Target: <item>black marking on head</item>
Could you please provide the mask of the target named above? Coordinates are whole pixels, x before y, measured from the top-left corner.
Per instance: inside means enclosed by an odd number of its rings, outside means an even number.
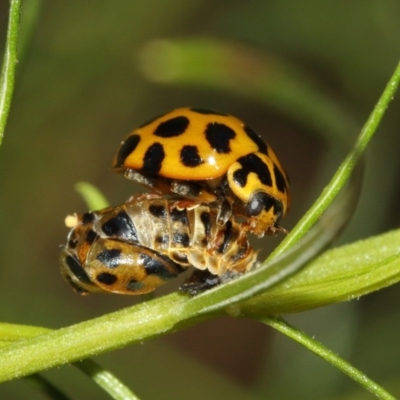
[[[189,237],[187,233],[175,233],[173,236],[172,240],[174,244],[179,244],[183,246],[184,247],[189,247],[190,243],[190,241]]]
[[[235,131],[226,125],[220,123],[214,122],[208,124],[205,131],[206,140],[208,141],[212,149],[216,150],[220,154],[227,154],[231,151],[230,144],[230,140],[234,139],[236,135]]]
[[[201,221],[203,224],[205,233],[208,238],[210,236],[211,228],[211,222],[210,213],[208,212],[203,211],[200,216]]]
[[[88,231],[85,242],[90,245],[95,241],[98,236],[92,229]]]
[[[287,189],[286,182],[286,181],[281,171],[274,162],[274,171],[276,182],[277,187],[280,192],[285,193]]]
[[[116,283],[118,279],[117,276],[111,273],[106,272],[102,272],[96,276],[96,280],[99,282],[108,286],[115,284],[115,281]]]
[[[256,174],[258,178],[261,183],[267,186],[272,186],[272,181],[271,174],[267,165],[256,155],[256,154],[252,153],[245,156],[239,158],[237,161],[241,164],[242,168],[236,170],[233,174],[233,179],[240,187],[244,187],[246,185],[248,176],[252,172]]]
[[[253,129],[246,125],[243,128],[246,133],[251,140],[258,146],[260,152],[264,154],[268,155],[268,145],[264,141],[259,134],[254,131]]]
[[[165,152],[162,144],[156,142],[150,146],[145,153],[143,160],[143,166],[141,170],[143,172],[155,175],[161,170],[162,164],[165,157]]]
[[[70,255],[65,256],[65,261],[68,266],[70,270],[79,281],[85,284],[91,284],[91,281],[79,261],[74,257]]]
[[[222,112],[216,111],[211,110],[203,108],[190,108],[191,111],[201,114],[206,115],[212,115],[227,116],[228,114]]]
[[[150,205],[149,207],[149,211],[154,217],[159,218],[164,218],[168,215],[167,214],[165,207],[162,205]]]
[[[106,249],[108,250],[104,250],[98,254],[96,258],[105,266],[108,268],[114,268],[118,267],[121,263],[121,250],[119,249]]]
[[[124,163],[126,159],[136,148],[140,141],[140,136],[137,134],[132,134],[123,142],[122,143],[120,147],[117,155],[114,167],[118,168],[119,167],[123,166]]]
[[[227,221],[226,225],[226,228],[224,232],[224,236],[223,241],[218,250],[219,253],[224,253],[229,245],[230,241],[232,237],[232,223],[231,221]]]
[[[281,215],[283,210],[283,206],[280,201],[270,196],[266,193],[262,192],[257,192],[252,198],[249,203],[245,207],[246,215],[250,217],[253,216],[258,216],[263,210],[268,211],[273,207],[275,215]]]
[[[172,118],[160,123],[154,131],[154,135],[159,137],[166,138],[176,137],[179,136],[185,132],[190,123],[189,119],[184,116],[178,116],[173,118]]]
[[[94,222],[94,213],[88,212],[86,213],[84,213],[81,218],[83,226],[84,225]]]
[[[167,262],[169,265],[171,262],[170,258],[165,257],[160,254],[157,255],[157,258],[154,258],[145,253],[141,253],[139,257],[139,262],[143,263],[145,269],[148,274],[160,276],[159,277],[164,280],[171,279],[177,276],[179,272],[175,273],[171,273],[170,268],[166,267]],[[165,259],[165,263],[164,263],[159,259]]]
[[[196,167],[204,163],[204,161],[201,157],[198,150],[198,147],[193,145],[186,145],[184,146],[183,146],[180,152],[180,160],[182,164],[188,167]]]
[[[176,208],[173,208],[170,213],[173,222],[178,221],[182,223],[182,224],[186,226],[189,225],[189,222],[186,209],[180,210]]]
[[[125,211],[122,211],[114,217],[105,222],[101,227],[104,233],[110,237],[114,237],[128,241],[138,242],[137,232],[135,227],[132,221],[128,215]]]
[[[127,285],[127,290],[135,292],[141,290],[145,286],[144,283],[136,281],[137,280],[130,280]]]

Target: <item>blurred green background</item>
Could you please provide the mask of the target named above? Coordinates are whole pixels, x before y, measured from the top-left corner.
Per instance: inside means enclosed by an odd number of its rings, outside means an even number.
[[[0,245],[0,317],[1,321],[57,328],[82,321],[135,303],[138,298],[107,295],[76,296],[61,278],[58,265],[59,245],[66,241],[65,215],[87,210],[73,186],[84,179],[100,187],[112,204],[119,204],[140,188],[110,171],[111,162],[120,142],[137,124],[177,106],[195,106],[221,110],[238,116],[260,133],[272,145],[291,177],[293,200],[291,215],[282,224],[290,230],[330,177],[344,153],[343,142],[351,143],[368,116],[400,58],[400,2],[395,0],[305,1],[211,1],[207,0],[133,1],[88,0],[63,2],[38,1],[37,17],[33,1],[23,3],[21,35],[27,34],[31,16],[32,33],[22,44],[13,103],[0,156],[0,218],[2,230]],[[251,320],[220,319],[156,340],[97,357],[97,361],[120,377],[143,399],[209,398],[256,399],[364,399],[370,396],[349,379],[296,344]],[[396,286],[354,301],[287,317],[288,320],[328,346],[400,397],[399,292]],[[349,242],[399,227],[400,101],[395,99],[368,151],[364,186],[359,207],[340,243]],[[70,366],[44,373],[47,377],[61,386],[72,398],[108,398],[94,383]],[[22,380],[1,385],[0,399],[45,399]],[[0,1],[1,44],[5,41],[8,1]],[[280,238],[266,238],[253,242],[256,248],[274,247]],[[158,291],[157,295],[177,289],[173,283]]]

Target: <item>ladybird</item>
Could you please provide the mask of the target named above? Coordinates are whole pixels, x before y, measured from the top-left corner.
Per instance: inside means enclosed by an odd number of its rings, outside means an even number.
[[[113,168],[119,172],[124,172],[126,177],[150,188],[155,194],[173,194],[201,203],[221,203],[219,219],[223,223],[230,218],[231,213],[245,219],[242,228],[261,237],[266,233],[273,233],[286,230],[279,227],[279,221],[288,211],[290,204],[289,182],[286,173],[274,152],[254,130],[234,116],[219,112],[198,108],[179,108],[151,120],[138,127],[122,142],[113,163]],[[223,208],[223,202],[228,204]]]
[[[110,292],[124,294],[143,294],[151,292],[164,283],[175,278],[192,266],[198,271],[181,288],[192,295],[244,273],[256,265],[256,253],[251,247],[245,234],[238,223],[232,217],[223,226],[217,222],[218,210],[205,204],[193,203],[182,210],[175,206],[175,199],[169,199],[153,194],[141,194],[132,197],[122,205],[80,215],[68,223],[71,228],[67,241],[61,252],[60,260],[62,275],[78,293],[83,294],[90,292]]]

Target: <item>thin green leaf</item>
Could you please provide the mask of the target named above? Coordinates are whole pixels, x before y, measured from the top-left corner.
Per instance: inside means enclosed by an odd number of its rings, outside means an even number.
[[[400,230],[397,230],[330,250],[312,262],[299,273],[264,293],[241,304],[241,312],[247,315],[277,315],[302,311],[338,302],[350,300],[393,284],[400,282]]]
[[[75,186],[75,188],[78,192],[83,198],[89,209],[90,210],[97,210],[102,209],[108,207],[109,204],[107,200],[100,190],[93,185],[89,183],[85,182],[78,182]]]
[[[6,43],[2,69],[0,80],[0,147],[4,136],[4,132],[8,116],[14,87],[15,72],[17,61],[17,43],[18,35],[21,0],[10,0],[9,19]]]
[[[74,363],[74,365],[87,375],[93,379],[101,388],[109,394],[112,399],[117,400],[139,400],[139,398],[133,394],[131,390],[112,374],[111,372],[104,369],[99,365],[90,359],[86,359],[81,362]]]
[[[115,400],[139,400],[126,385],[110,372],[106,370],[97,363],[88,359],[72,364],[93,380]],[[13,343],[13,342],[38,336],[52,331],[50,329],[31,326],[27,326],[15,324],[0,323],[0,347],[7,346]],[[38,388],[49,395],[55,394],[53,398],[57,398],[58,389],[43,377],[36,374],[25,377]],[[61,399],[64,397],[58,397]]]
[[[356,368],[341,358],[336,354],[321,344],[304,333],[298,330],[280,318],[260,318],[259,321],[270,326],[294,340],[296,341],[347,375],[373,394],[378,398],[384,400],[395,400],[395,398],[383,388],[377,384]]]
[[[362,129],[353,148],[342,163],[330,182],[310,209],[296,225],[295,227],[282,243],[275,249],[271,256],[275,256],[283,252],[303,237],[316,222],[337,196],[339,192],[345,185],[376,130],[386,110],[394,96],[398,88],[400,81],[400,63],[399,63],[377,103]]]

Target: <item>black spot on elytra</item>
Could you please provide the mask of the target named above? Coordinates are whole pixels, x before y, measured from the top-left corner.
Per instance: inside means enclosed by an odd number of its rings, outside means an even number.
[[[98,236],[93,230],[89,230],[86,237],[86,243],[90,245],[95,241]]]
[[[203,108],[190,108],[191,111],[201,114],[206,115],[212,115],[227,116],[228,114],[217,111],[215,111]]]
[[[150,205],[149,207],[149,211],[154,217],[159,218],[165,218],[167,214],[164,206],[160,205],[161,206],[154,205]]]
[[[161,143],[156,142],[150,146],[145,153],[143,160],[143,166],[141,170],[143,172],[155,175],[161,170],[162,164],[165,157],[165,152],[163,147]]]
[[[231,221],[227,221],[226,225],[226,228],[224,232],[224,236],[223,241],[218,250],[219,253],[224,253],[229,245],[230,241],[232,237],[232,223]]]
[[[252,153],[245,156],[241,157],[237,160],[240,164],[241,168],[237,170],[233,173],[233,179],[240,187],[244,187],[246,185],[248,176],[251,173],[255,173],[261,183],[267,186],[272,186],[272,181],[271,174],[268,167],[257,155]]]
[[[134,281],[136,280],[132,280],[130,281],[129,281],[126,288],[127,288],[127,290],[135,292],[136,291],[143,289],[144,285],[145,286],[142,282]]]
[[[70,270],[80,282],[87,284],[91,284],[91,282],[89,278],[84,269],[78,260],[74,257],[70,255],[65,256],[65,261],[68,266]]]
[[[102,272],[96,276],[96,280],[99,282],[108,286],[113,285],[117,280],[117,276],[111,273],[106,272]]]
[[[203,224],[205,233],[208,238],[210,236],[211,228],[211,222],[210,213],[205,211],[201,213],[200,217],[201,221]]]
[[[188,167],[196,167],[200,165],[205,162],[204,161],[200,156],[198,149],[198,147],[193,145],[187,145],[183,146],[180,152],[180,159],[183,165],[184,165]]]
[[[206,139],[210,145],[212,149],[216,150],[220,154],[226,154],[231,151],[230,144],[230,140],[234,139],[236,135],[235,131],[226,125],[220,123],[214,122],[207,125],[205,132]]]
[[[285,179],[281,171],[274,162],[274,171],[276,182],[277,187],[280,192],[285,193],[287,188]]]
[[[258,151],[264,154],[268,155],[268,146],[264,141],[259,134],[254,131],[253,129],[246,125],[243,129],[251,140],[255,143],[256,143],[259,149]]]
[[[94,220],[94,214],[89,212],[82,214],[82,224],[85,225],[93,222]]]
[[[132,241],[136,242],[138,241],[137,232],[135,227],[133,223],[125,211],[122,211],[114,217],[105,222],[101,227],[104,233],[110,237],[114,237],[128,241]]]
[[[158,258],[154,258],[145,253],[141,253],[139,257],[139,262],[142,262],[144,266],[147,273],[153,275],[159,276],[163,280],[171,279],[177,276],[180,272],[180,267],[176,265],[177,271],[176,269],[175,274],[171,269],[166,266],[172,263],[170,259],[159,254],[158,253]],[[160,259],[165,258],[164,262]]]
[[[154,131],[154,135],[159,137],[166,138],[177,137],[184,133],[189,125],[190,122],[188,118],[184,116],[178,116],[173,118],[172,118],[160,123]]]
[[[140,136],[136,134],[132,134],[123,142],[122,143],[119,149],[116,159],[114,167],[118,168],[119,167],[123,166],[124,163],[126,159],[136,148],[140,141]]]
[[[190,240],[188,234],[184,233],[175,233],[173,236],[172,240],[174,244],[179,244],[183,246],[184,247],[188,247],[190,244]]]
[[[118,267],[121,263],[121,250],[119,249],[109,249],[101,251],[96,258],[105,266],[108,268],[114,268]]]

